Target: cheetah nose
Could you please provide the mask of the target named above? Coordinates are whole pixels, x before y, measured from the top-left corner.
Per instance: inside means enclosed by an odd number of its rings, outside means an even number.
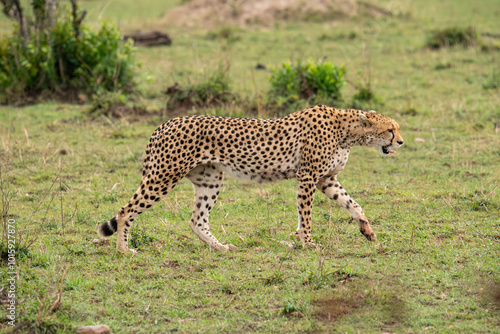
[[[397,141],[398,144],[401,145],[405,142],[402,140],[401,141]]]

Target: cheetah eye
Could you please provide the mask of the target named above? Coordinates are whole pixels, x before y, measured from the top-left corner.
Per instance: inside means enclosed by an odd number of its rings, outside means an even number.
[[[391,134],[393,134],[393,130],[391,129],[387,131]]]

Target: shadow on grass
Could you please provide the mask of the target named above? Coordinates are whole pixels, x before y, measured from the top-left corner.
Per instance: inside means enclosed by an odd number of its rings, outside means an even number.
[[[334,291],[331,295],[316,299],[313,303],[315,307],[314,316],[319,320],[326,323],[336,323],[343,317],[350,314],[357,313],[370,315],[370,318],[378,318],[384,329],[395,327],[406,321],[408,310],[406,303],[403,298],[401,288],[394,282],[390,280],[386,282],[375,282],[368,279],[358,280],[347,280],[344,284]]]
[[[487,284],[485,288],[481,290],[483,299],[484,300],[489,303],[493,304],[496,310],[500,311],[500,281],[495,281],[495,282]]]
[[[21,322],[10,331],[5,332],[8,333],[19,334],[23,333],[24,334],[49,333],[72,332],[75,330],[73,327],[62,324],[50,323],[42,321],[40,322],[34,320],[32,321],[25,321]]]
[[[317,300],[314,304],[317,308],[315,315],[316,315],[316,318],[322,321],[334,321],[346,314],[350,314],[360,307],[367,305],[362,295],[355,295],[350,297],[342,297],[338,296],[321,299]]]

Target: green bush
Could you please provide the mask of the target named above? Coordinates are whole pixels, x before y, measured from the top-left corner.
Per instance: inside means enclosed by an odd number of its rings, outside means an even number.
[[[229,42],[234,42],[240,40],[239,31],[239,29],[235,27],[227,25],[224,25],[208,32],[206,36],[208,40],[225,40]]]
[[[85,113],[92,118],[96,118],[102,116],[117,118],[122,118],[129,115],[137,115],[135,116],[150,114],[152,114],[156,111],[149,112],[142,100],[138,99],[136,94],[124,94],[118,91],[117,92],[99,91],[93,98],[88,109],[85,110]],[[113,198],[113,196],[103,197],[104,200],[109,200]]]
[[[378,97],[377,97],[375,93],[371,87],[370,83],[356,85],[357,92],[352,96],[351,100],[347,104],[347,108],[362,109],[371,109],[383,106],[384,104],[382,100]]]
[[[375,99],[375,95],[370,86],[368,85],[366,86],[359,86],[358,88],[358,92],[355,94],[354,94],[352,98],[355,100],[362,101],[371,101]]]
[[[490,75],[486,81],[483,85],[483,88],[487,90],[490,89],[496,89],[500,88],[500,71],[494,70]]]
[[[134,86],[133,74],[134,64],[131,42],[123,42],[121,34],[112,24],[104,24],[96,32],[80,24],[77,29],[69,14],[61,14],[53,27],[38,32],[27,41],[16,29],[10,36],[6,36],[0,40],[0,102],[8,102],[36,98],[42,94],[51,95],[55,94],[63,97],[70,98],[80,92],[92,95],[101,90],[108,91],[131,91]]]
[[[426,46],[433,49],[438,49],[444,47],[450,47],[456,45],[461,45],[467,47],[474,45],[478,42],[479,37],[475,29],[471,26],[463,28],[457,27],[446,28],[441,30],[434,31],[427,39]]]
[[[55,27],[52,37],[53,41],[52,48],[54,57],[62,68],[58,73],[64,84],[96,93],[101,88],[107,91],[115,91],[119,89],[132,90],[134,64],[132,52],[133,41],[123,42],[121,33],[111,24],[104,24],[95,32],[85,27],[79,37],[67,33],[71,28],[69,21]]]
[[[178,108],[184,108],[188,109],[192,107],[202,107],[221,106],[237,98],[237,96],[230,92],[230,85],[228,75],[221,64],[218,69],[205,81],[183,87],[179,86],[177,83],[167,89],[166,93],[169,97],[167,103],[167,107],[171,109]]]
[[[270,97],[271,103],[276,103],[280,105],[284,103],[291,103],[300,99],[309,100],[313,99],[336,100],[340,99],[341,95],[340,90],[345,82],[344,76],[345,72],[344,67],[339,67],[329,62],[321,62],[315,63],[311,59],[304,63],[300,61],[295,65],[290,62],[286,62],[279,68],[272,69],[272,74],[270,78],[271,86]]]

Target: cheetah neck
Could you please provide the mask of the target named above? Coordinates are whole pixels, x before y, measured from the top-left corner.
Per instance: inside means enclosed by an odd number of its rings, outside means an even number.
[[[349,109],[350,110],[343,110],[339,117],[344,121],[341,128],[342,130],[343,136],[339,142],[339,146],[343,149],[349,150],[354,146],[367,146],[367,132],[365,126],[364,128],[359,118],[359,116],[362,111]]]

